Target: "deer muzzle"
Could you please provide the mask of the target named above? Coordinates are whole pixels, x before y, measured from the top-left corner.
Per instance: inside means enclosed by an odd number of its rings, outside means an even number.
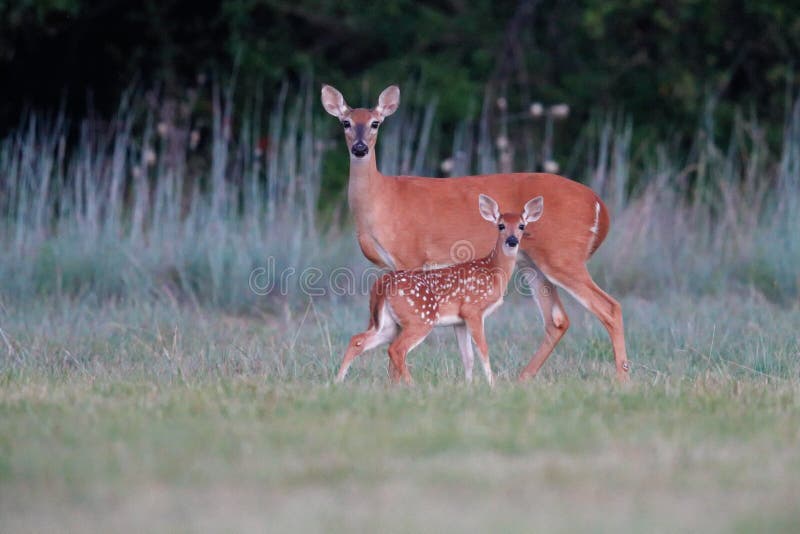
[[[351,152],[355,156],[360,158],[366,156],[369,150],[368,146],[362,141],[357,141],[352,145]]]

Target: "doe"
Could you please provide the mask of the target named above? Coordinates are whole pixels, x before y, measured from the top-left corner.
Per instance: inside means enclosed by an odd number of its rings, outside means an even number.
[[[500,213],[497,202],[483,193],[479,197],[479,210],[482,217],[497,226],[498,234],[495,246],[487,256],[447,267],[429,270],[404,270],[387,273],[380,277],[372,287],[370,294],[370,316],[368,330],[352,336],[335,381],[343,381],[353,360],[364,352],[389,342],[390,374],[394,381],[413,382],[405,362],[407,353],[423,341],[435,326],[454,325],[467,381],[471,383],[474,358],[471,342],[477,346],[486,378],[490,385],[494,383],[484,331],[484,318],[500,306],[515,265],[520,242],[525,232],[526,225],[539,219],[543,211],[543,196],[537,196],[526,203],[522,214]]]

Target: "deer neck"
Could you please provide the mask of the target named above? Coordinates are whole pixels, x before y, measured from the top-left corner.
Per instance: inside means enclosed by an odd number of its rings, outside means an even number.
[[[381,183],[386,178],[378,171],[374,148],[367,158],[357,159],[351,156],[348,189],[348,200],[356,220],[356,224],[360,227],[368,221],[371,211],[375,205],[375,197],[380,194]]]
[[[509,256],[504,253],[502,249],[504,240],[499,238],[493,250],[489,253],[488,260],[488,266],[491,271],[502,275],[501,280],[502,289],[501,294],[503,294],[513,272],[517,259],[517,255]]]

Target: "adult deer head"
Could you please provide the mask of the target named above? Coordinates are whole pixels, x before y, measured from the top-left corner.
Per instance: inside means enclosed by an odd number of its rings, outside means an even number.
[[[375,145],[379,128],[384,119],[394,113],[398,109],[400,98],[400,91],[397,86],[392,85],[383,90],[378,99],[378,104],[374,109],[359,108],[353,109],[348,106],[342,94],[332,86],[323,85],[321,93],[322,104],[327,112],[339,120],[344,130],[345,138],[351,158],[358,159],[366,158]]]

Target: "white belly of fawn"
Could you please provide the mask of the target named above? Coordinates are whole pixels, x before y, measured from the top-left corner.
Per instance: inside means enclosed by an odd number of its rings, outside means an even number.
[[[389,343],[390,374],[394,381],[412,382],[406,363],[407,353],[421,343],[435,327],[451,325],[455,328],[467,380],[471,382],[474,357],[472,349],[473,341],[478,349],[486,379],[492,385],[494,381],[484,330],[484,319],[500,306],[515,264],[518,246],[527,224],[536,220],[541,216],[543,202],[540,196],[526,203],[523,214],[500,214],[497,204],[489,197],[480,194],[479,204],[481,215],[498,226],[499,232],[495,247],[486,257],[439,269],[399,271],[384,274],[373,286],[370,293],[370,322],[367,330],[352,337],[337,376],[337,383],[344,379],[353,360],[367,350]]]

